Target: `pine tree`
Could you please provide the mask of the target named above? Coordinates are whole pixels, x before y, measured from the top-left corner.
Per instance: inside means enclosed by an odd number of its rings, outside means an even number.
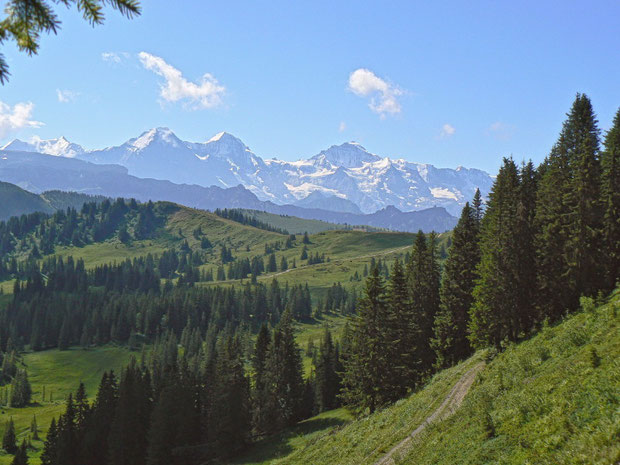
[[[536,238],[539,306],[544,315],[556,319],[568,310],[576,308],[580,294],[591,295],[602,285],[601,260],[598,245],[601,239],[602,205],[600,201],[600,188],[599,131],[594,113],[588,97],[578,93],[558,140],[541,169],[541,175],[537,197],[536,220],[539,231]]]
[[[69,394],[67,399],[65,413],[59,417],[57,425],[56,463],[66,465],[77,465],[79,458],[79,449],[75,448],[78,441],[78,436],[76,426],[76,412],[72,394]]]
[[[89,418],[90,410],[85,389],[84,383],[80,382],[77,392],[76,392],[74,404],[75,404],[75,412],[76,426],[78,430],[83,430],[86,426],[87,422]]]
[[[109,439],[109,465],[144,465],[146,461],[147,447],[147,435],[149,420],[151,413],[151,396],[150,375],[142,372],[133,359],[129,366],[125,368],[119,385],[116,412],[111,428]]]
[[[268,353],[271,342],[271,335],[266,324],[262,324],[256,339],[254,350],[254,355],[252,362],[254,375],[253,398],[253,423],[258,431],[265,431],[269,429],[266,423],[268,417],[265,411],[267,403],[265,388],[265,366]]]
[[[537,227],[535,219],[538,178],[538,174],[531,161],[526,164],[522,164],[519,174],[519,183],[516,225],[514,237],[518,251],[515,264],[516,268],[514,276],[513,286],[519,289],[516,306],[518,310],[519,330],[524,333],[529,332],[540,318],[536,307],[537,290],[536,255],[535,240],[537,232]]]
[[[469,320],[469,310],[473,301],[472,293],[477,277],[476,268],[480,260],[478,211],[466,203],[462,211],[459,221],[452,234],[452,242],[447,259],[445,263],[440,292],[440,309],[434,321],[434,337],[432,343],[436,356],[436,364],[438,368],[445,368],[465,358],[472,352],[467,337],[467,328]]]
[[[604,210],[603,225],[603,246],[606,252],[603,258],[605,265],[605,289],[610,290],[615,286],[620,273],[620,109],[618,109],[614,119],[612,128],[607,132],[604,145],[605,149],[601,156],[602,174],[602,206]]]
[[[25,439],[24,439],[21,444],[14,457],[10,465],[28,465],[28,457],[27,453],[28,445]]]
[[[244,372],[243,363],[243,356],[239,336],[234,336],[229,335],[218,344],[215,366],[215,373],[213,395],[212,417],[213,421],[210,428],[215,450],[217,455],[223,457],[229,456],[243,447],[248,439],[250,429],[249,384]]]
[[[389,362],[383,328],[388,318],[388,313],[384,280],[375,265],[365,283],[365,293],[359,303],[359,315],[354,321],[351,345],[344,362],[345,370],[343,380],[343,387],[342,398],[347,405],[355,410],[362,411],[368,409],[371,413],[387,403],[391,395],[385,377],[385,372]]]
[[[269,256],[267,267],[267,272],[276,272],[277,270],[277,265],[275,253],[271,253]]]
[[[473,215],[474,219],[479,227],[483,217],[483,202],[481,194],[479,188],[477,188],[473,198],[472,205]]]
[[[406,276],[400,260],[396,259],[394,263],[387,290],[388,308],[388,319],[384,327],[386,347],[389,364],[385,367],[390,370],[386,379],[391,384],[389,400],[394,401],[406,394],[407,390],[414,387],[417,383],[419,378],[418,373],[420,363],[417,357],[417,348],[420,332],[415,317],[414,308],[411,302]]]
[[[264,385],[266,404],[266,412],[269,418],[267,422],[272,432],[293,424],[299,420],[303,398],[304,388],[300,350],[295,340],[292,322],[292,315],[288,307],[284,312],[274,332],[265,363],[264,378]]]
[[[519,282],[518,274],[520,249],[518,240],[517,215],[519,204],[519,175],[517,167],[512,159],[504,159],[503,165],[500,169],[490,194],[485,215],[481,227],[481,260],[477,270],[479,278],[473,292],[474,301],[470,311],[469,332],[469,339],[474,349],[491,345],[498,347],[505,338],[515,341],[520,331],[519,318],[519,306],[521,289],[515,284]]]
[[[32,391],[26,370],[18,370],[11,384],[11,392],[10,405],[15,408],[23,407],[30,403],[32,395]]]
[[[115,375],[113,371],[103,374],[92,409],[88,426],[83,442],[82,455],[84,458],[84,462],[90,465],[107,465],[108,461],[108,447],[107,440],[103,442],[101,438],[108,438],[115,413],[118,396],[118,388]]]
[[[179,462],[175,455],[174,451],[196,443],[200,437],[200,425],[198,408],[196,400],[197,394],[194,388],[195,382],[185,367],[177,370],[173,369],[165,375],[166,379],[162,381],[163,386],[159,392],[159,396],[153,407],[148,434],[147,465],[166,465]]]
[[[35,416],[34,414],[31,422],[30,431],[32,435],[32,439],[35,440],[39,440],[39,436],[38,433],[39,431],[37,423],[36,415]]]
[[[567,202],[570,208],[568,228],[568,239],[567,250],[568,260],[576,287],[575,292],[577,298],[582,294],[594,296],[602,284],[600,263],[602,258],[598,247],[602,225],[601,220],[603,211],[600,203],[601,174],[598,123],[588,96],[578,94],[568,119],[574,124],[568,124],[569,162],[571,169],[571,184],[568,194]]]
[[[42,465],[58,465],[56,458],[57,458],[57,443],[58,437],[57,432],[56,421],[53,417],[50,426],[48,430],[43,449],[41,456],[41,461]]]
[[[282,256],[281,259],[280,265],[280,269],[281,271],[285,271],[288,270],[288,264],[287,260],[285,256]]]
[[[333,409],[337,406],[337,396],[340,386],[340,382],[339,377],[336,371],[338,362],[336,349],[333,343],[331,334],[326,324],[319,348],[318,354],[314,363],[315,388],[314,390],[315,404],[317,412]]]
[[[12,417],[6,422],[5,429],[2,442],[2,448],[9,454],[14,454],[17,450],[17,446],[15,428],[14,423]]]
[[[407,268],[407,279],[409,290],[409,300],[412,306],[411,313],[416,326],[417,337],[415,358],[419,363],[418,371],[422,378],[431,372],[434,362],[434,352],[431,347],[431,342],[433,335],[433,325],[435,317],[439,309],[440,298],[439,294],[440,280],[440,273],[437,260],[436,241],[435,235],[431,233],[428,242],[423,232],[419,231],[415,238],[414,245]]]

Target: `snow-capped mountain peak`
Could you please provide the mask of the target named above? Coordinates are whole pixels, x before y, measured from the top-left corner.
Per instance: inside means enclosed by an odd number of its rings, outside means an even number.
[[[367,151],[362,145],[356,142],[348,142],[340,145],[334,145],[314,156],[311,160],[322,161],[327,161],[337,167],[352,168],[361,166],[365,163],[374,163],[382,158]]]
[[[79,144],[72,143],[63,136],[59,137],[61,138],[44,140],[34,136],[29,142],[25,142],[18,139],[15,139],[2,147],[3,150],[10,150],[32,152],[37,152],[55,156],[61,156],[71,158],[73,158],[86,152]]]
[[[183,146],[184,144],[169,128],[161,127],[156,128],[144,132],[139,137],[129,140],[126,144],[132,149],[136,151],[143,150],[147,148],[153,144],[177,147]]]
[[[483,171],[469,168],[445,169],[426,164],[409,162],[401,158],[383,157],[370,152],[357,142],[349,142],[329,147],[311,158],[291,162],[275,159],[263,160],[238,138],[226,132],[219,132],[205,142],[187,142],[180,139],[168,128],[152,128],[118,146],[88,152],[63,138],[45,141],[38,139],[28,142],[13,140],[2,149],[38,152],[61,156],[77,157],[95,163],[123,165],[133,176],[168,180],[172,182],[224,187],[244,186],[260,199],[282,204],[294,203],[309,208],[331,209],[344,212],[360,211],[370,213],[392,206],[404,212],[434,207],[443,207],[457,217],[463,205],[472,198],[477,187],[485,197],[493,184],[493,177]]]
[[[205,143],[186,143],[187,147],[194,151],[200,160],[206,160],[210,158],[219,158],[225,160],[229,160],[237,165],[255,165],[258,159],[252,151],[238,138],[226,132],[220,132],[211,138]]]
[[[224,131],[216,134],[207,141],[206,144],[212,143],[213,142],[224,141],[228,140],[229,141],[236,141],[240,143],[242,143],[239,139],[231,134]]]

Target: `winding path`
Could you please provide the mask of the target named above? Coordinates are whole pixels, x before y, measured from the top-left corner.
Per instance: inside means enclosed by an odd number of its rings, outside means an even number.
[[[394,455],[402,456],[408,452],[413,445],[413,439],[425,430],[427,426],[436,421],[440,421],[447,418],[459,408],[475,379],[477,374],[484,366],[484,362],[480,362],[469,370],[459,379],[441,405],[413,431],[404,439],[391,449],[388,453],[375,463],[375,465],[395,465]]]

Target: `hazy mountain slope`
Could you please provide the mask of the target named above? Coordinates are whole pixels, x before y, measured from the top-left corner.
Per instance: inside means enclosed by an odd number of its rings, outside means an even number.
[[[197,185],[177,184],[167,181],[139,178],[128,174],[127,168],[117,165],[99,165],[78,160],[27,152],[4,151],[0,152],[0,180],[15,184],[26,190],[37,193],[53,190],[71,191],[84,194],[114,197],[135,198],[141,201],[156,200],[165,200],[196,208],[213,210],[217,208],[245,208],[309,219],[315,219],[335,223],[346,223],[350,225],[368,225],[380,228],[390,228],[403,231],[434,230],[441,232],[452,228],[456,223],[456,218],[451,216],[442,208],[403,213],[392,208],[369,215],[336,212],[318,209],[309,209],[291,205],[280,205],[266,201],[260,201],[252,192],[240,185],[226,189],[215,186],[206,188]]]
[[[325,231],[340,229],[361,228],[372,230],[375,228],[362,226],[354,226],[312,219],[306,219],[289,215],[283,215],[256,210],[240,209],[244,214],[257,220],[270,225],[275,228],[283,229],[292,234],[302,234],[306,232],[313,234]]]
[[[305,208],[312,208],[338,212],[358,214],[362,213],[358,206],[349,200],[333,195],[326,195],[319,191],[314,191],[304,198],[295,202],[294,205]]]
[[[317,209],[306,209],[291,205],[281,205],[270,204],[264,209],[269,212],[294,216],[302,218],[314,219],[336,223],[344,223],[350,225],[364,225],[401,231],[416,232],[420,229],[426,232],[434,231],[443,232],[452,229],[456,224],[457,218],[451,215],[443,208],[439,207],[410,212],[402,212],[396,208],[391,206],[371,214],[355,214],[329,211]]]
[[[99,203],[109,197],[103,196],[97,196],[72,192],[68,192],[57,190],[52,190],[41,193],[40,197],[48,202],[51,207],[55,210],[64,210],[70,207],[77,210],[81,209],[85,202],[95,202]]]
[[[41,212],[50,213],[55,210],[52,206],[38,195],[28,192],[12,184],[4,182],[0,182],[0,220],[6,220],[13,216],[18,216],[25,213]]]

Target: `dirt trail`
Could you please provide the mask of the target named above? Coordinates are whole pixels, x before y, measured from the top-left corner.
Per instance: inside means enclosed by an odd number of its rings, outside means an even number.
[[[394,455],[402,456],[409,451],[412,446],[413,439],[426,429],[428,425],[436,421],[440,421],[448,417],[459,408],[475,379],[479,371],[484,367],[484,363],[481,362],[466,372],[459,380],[452,389],[441,405],[412,432],[404,439],[395,446],[383,457],[374,464],[377,465],[395,465]]]

